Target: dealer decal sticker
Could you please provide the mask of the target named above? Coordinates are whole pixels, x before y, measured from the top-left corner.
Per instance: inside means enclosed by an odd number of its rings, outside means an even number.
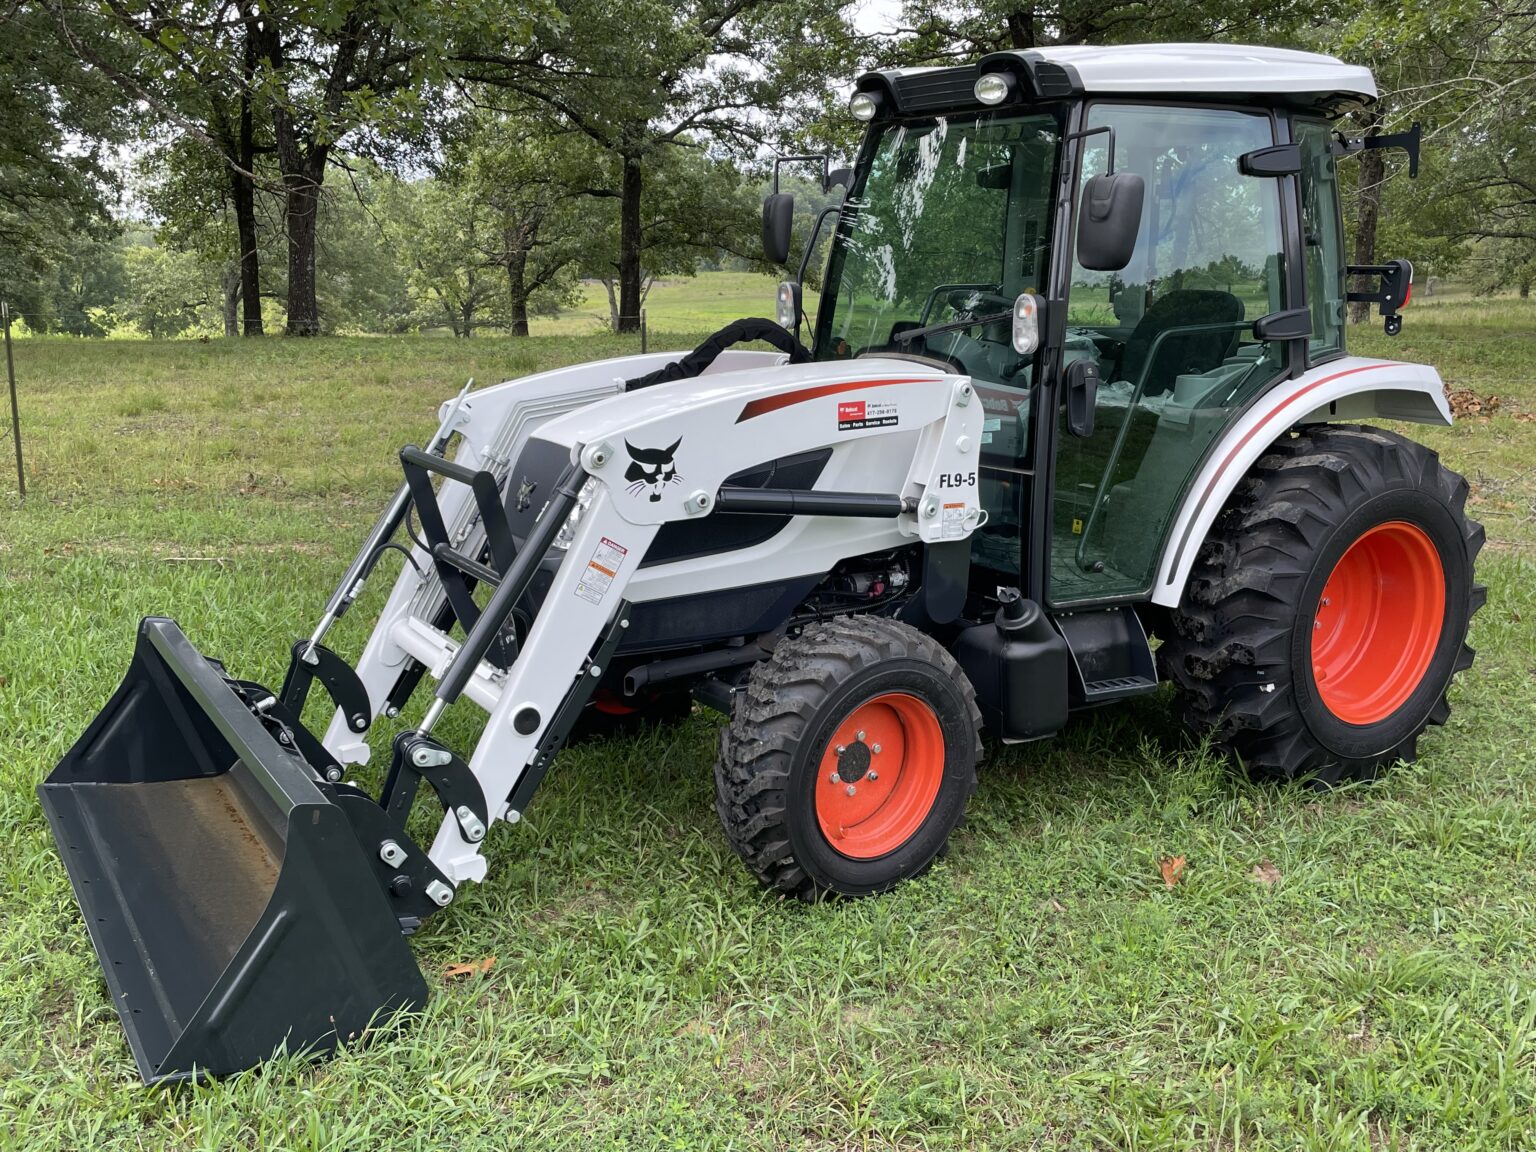
[[[575,589],[576,596],[596,605],[600,603],[611,587],[627,554],[627,549],[607,537],[602,537]]]
[[[897,404],[893,401],[867,400],[837,402],[838,431],[845,431],[879,427],[896,426],[899,421]]]

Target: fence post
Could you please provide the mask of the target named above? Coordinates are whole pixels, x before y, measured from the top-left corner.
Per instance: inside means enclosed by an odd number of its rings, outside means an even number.
[[[26,491],[17,393],[12,346],[11,323],[11,310],[8,302],[0,301],[0,320],[3,320],[5,351],[11,410],[13,438],[14,442],[19,493],[21,500],[25,500]]]
[[[647,312],[645,308],[642,308],[639,319],[640,319],[641,352],[644,355],[647,351],[648,334],[647,329]]]

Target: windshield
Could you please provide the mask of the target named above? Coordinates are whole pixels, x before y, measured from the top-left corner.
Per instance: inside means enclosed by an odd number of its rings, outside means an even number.
[[[978,379],[1021,386],[1027,383],[1030,361],[1012,351],[1008,315],[1017,294],[1045,290],[1060,125],[1054,112],[1023,115],[967,115],[888,125],[880,132],[863,179],[850,194],[829,264],[817,322],[817,359],[839,359],[874,351],[912,352],[937,358]],[[988,322],[902,341],[902,332],[971,318]]]

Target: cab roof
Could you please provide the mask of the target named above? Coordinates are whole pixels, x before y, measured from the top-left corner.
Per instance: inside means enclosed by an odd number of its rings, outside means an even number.
[[[1330,55],[1269,47],[1204,43],[1171,43],[1106,47],[1054,46],[1034,50],[1042,59],[1075,69],[1085,92],[1235,93],[1272,93],[1303,94],[1342,92],[1373,100],[1378,92],[1370,69],[1346,63]]]
[[[897,69],[868,73],[857,82],[858,90],[883,90],[892,100],[897,114],[938,112],[943,108],[976,107],[970,88],[982,72],[1008,71],[1023,82],[1025,98],[1047,99],[1079,94],[1143,95],[1155,98],[1234,97],[1246,100],[1322,107],[1335,112],[1374,101],[1378,92],[1370,70],[1323,54],[1271,47],[1209,43],[1172,43],[1107,46],[1052,46],[990,54],[976,64],[945,68]]]

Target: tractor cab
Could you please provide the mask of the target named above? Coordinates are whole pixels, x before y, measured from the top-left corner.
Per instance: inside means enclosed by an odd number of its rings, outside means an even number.
[[[1306,52],[1214,45],[1145,45],[997,53],[966,67],[870,73],[859,80],[849,108],[868,128],[835,225],[810,332],[816,360],[899,356],[925,359],[973,379],[987,410],[978,463],[987,524],[972,537],[972,585],[1016,585],[1047,609],[1147,599],[1177,510],[1203,461],[1254,400],[1280,382],[1345,355],[1346,264],[1337,186],[1337,159],[1355,147],[1334,131],[1338,116],[1376,97],[1369,71]],[[1383,314],[1392,332],[1412,270],[1400,261],[1377,270]],[[799,284],[781,287],[780,323],[797,328]],[[765,242],[786,248],[770,212],[765,213]]]

